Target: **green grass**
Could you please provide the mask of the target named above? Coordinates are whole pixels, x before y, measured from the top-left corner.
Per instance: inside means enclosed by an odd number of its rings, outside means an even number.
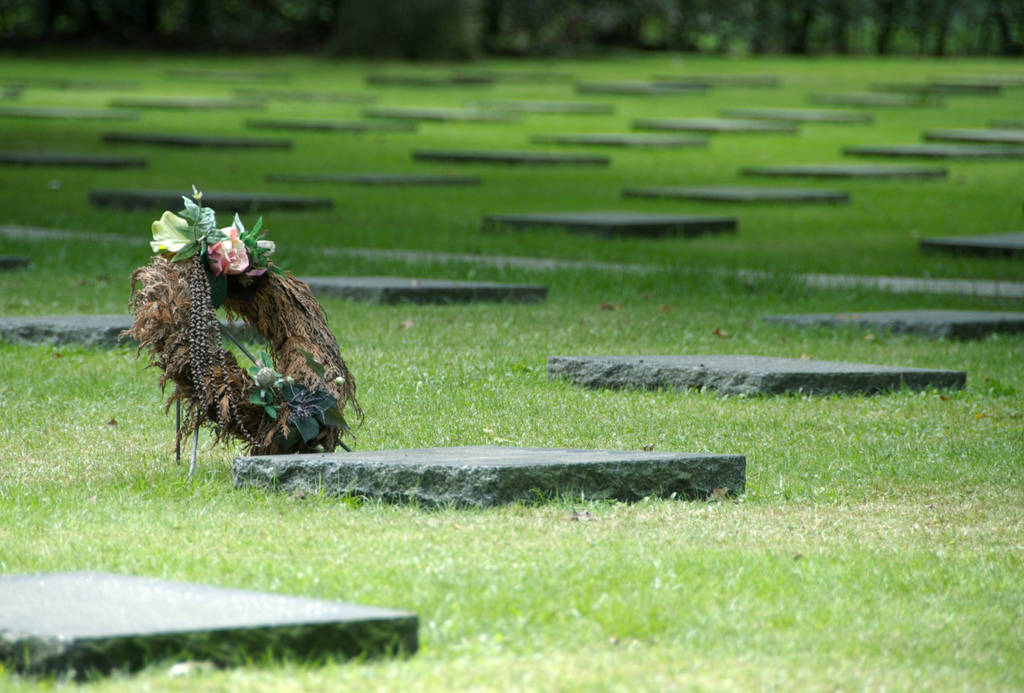
[[[135,123],[0,120],[0,149],[65,149],[145,155],[151,164],[142,172],[4,167],[0,172],[0,222],[137,236],[138,241],[0,241],[0,254],[32,255],[31,269],[0,274],[0,315],[127,311],[129,273],[147,260],[151,213],[96,210],[86,200],[91,187],[278,191],[332,196],[337,206],[328,213],[263,213],[281,264],[299,274],[392,274],[545,283],[551,298],[540,305],[382,306],[323,300],[367,414],[355,441],[359,449],[482,444],[737,453],[748,458],[747,493],[734,503],[647,500],[630,505],[579,498],[485,510],[427,510],[347,498],[281,495],[231,489],[230,460],[241,448],[212,446],[204,433],[196,481],[173,463],[173,418],[164,414],[156,373],[132,349],[0,345],[0,572],[106,570],[410,609],[420,616],[421,652],[406,660],[312,665],[287,660],[170,679],[163,661],[138,674],[90,681],[88,690],[320,690],[324,689],[597,690],[1022,690],[1023,650],[1024,339],[1004,335],[971,342],[768,325],[764,313],[930,308],[1020,310],[1020,302],[965,297],[812,290],[785,276],[747,284],[734,269],[1022,280],[1021,262],[919,253],[917,237],[1019,230],[1024,177],[1018,162],[950,162],[947,182],[798,182],[851,190],[848,206],[735,206],[619,198],[624,186],[748,182],[736,173],[742,164],[839,161],[842,144],[915,143],[927,127],[973,127],[1021,112],[1024,89],[993,98],[950,97],[942,109],[874,109],[876,125],[806,125],[799,136],[717,136],[708,150],[614,151],[610,169],[462,167],[412,163],[411,148],[461,147],[527,148],[531,132],[624,131],[634,116],[706,116],[736,106],[802,106],[809,91],[859,91],[872,81],[921,81],[945,73],[1014,72],[1010,62],[839,59],[746,61],[654,56],[574,62],[481,65],[502,69],[550,69],[588,79],[640,79],[672,71],[779,73],[784,87],[665,97],[586,97],[618,104],[614,116],[527,115],[520,124],[425,124],[416,135],[291,134],[294,151],[224,153],[103,145],[98,134],[109,130],[196,131],[253,135],[237,111],[203,114],[148,111]],[[545,359],[551,354],[718,352],[816,358],[966,370],[963,392],[901,392],[875,397],[720,397],[711,392],[593,392],[546,378]],[[282,69],[296,76],[287,88],[366,92],[361,76],[377,65],[296,58],[265,60],[85,56],[79,59],[0,58],[0,75],[144,80],[149,95],[225,95],[229,86],[165,81],[167,67]],[[739,234],[690,240],[611,241],[555,232],[480,233],[480,219],[489,212],[594,209],[737,214]],[[641,263],[656,266],[648,274],[578,269],[544,272],[467,263],[411,263],[344,255],[347,248],[395,248]],[[263,183],[265,172],[364,170],[470,171],[486,178],[479,188],[430,189]],[[382,105],[460,106],[475,98],[572,99],[570,86],[504,84],[483,89],[376,89]],[[21,104],[102,107],[113,93],[26,89]],[[270,103],[261,116],[355,118],[359,105]],[[29,690],[50,683],[5,672],[0,689]],[[442,71],[446,66],[392,66],[396,70]]]

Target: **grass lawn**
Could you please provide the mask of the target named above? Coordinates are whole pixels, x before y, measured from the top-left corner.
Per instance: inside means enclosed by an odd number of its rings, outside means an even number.
[[[712,117],[728,107],[805,107],[810,93],[864,91],[873,82],[919,82],[950,75],[1020,73],[1019,63],[995,60],[735,59],[647,56],[599,60],[480,64],[479,69],[564,72],[583,80],[643,80],[661,74],[777,74],[780,88],[717,88],[702,94],[577,96],[570,84],[513,82],[453,88],[367,87],[362,78],[373,69],[441,74],[451,66],[370,64],[302,58],[248,59],[84,55],[56,59],[0,57],[0,77],[139,81],[140,92],[28,87],[8,105],[101,108],[116,96],[230,97],[234,84],[166,77],[172,68],[280,70],[293,79],[263,88],[376,94],[380,106],[459,107],[481,99],[583,100],[616,105],[611,115],[529,114],[516,123],[424,123],[416,133],[284,132],[244,128],[246,117],[357,119],[363,104],[269,101],[261,112],[144,110],[138,121],[0,119],[0,150],[78,151],[146,157],[145,170],[0,166],[0,223],[107,235],[43,241],[0,237],[0,255],[30,255],[31,268],[0,273],[0,315],[127,312],[130,271],[148,261],[152,212],[100,210],[87,202],[93,187],[275,192],[332,197],[333,211],[262,213],[280,265],[300,275],[395,275],[540,283],[551,287],[548,301],[535,305],[382,306],[328,299],[322,303],[356,381],[365,419],[355,435],[359,450],[481,444],[730,453],[747,457],[747,493],[726,502],[654,500],[628,504],[569,498],[483,510],[429,510],[360,499],[233,490],[229,464],[242,447],[213,447],[204,433],[194,482],[173,461],[173,417],[165,415],[156,373],[130,349],[0,344],[0,573],[101,570],[409,609],[419,614],[421,650],[411,658],[369,662],[266,662],[172,679],[164,661],[137,674],[90,680],[87,690],[752,690],[1022,690],[1024,680],[1024,336],[998,335],[967,343],[844,329],[802,329],[761,322],[763,314],[928,308],[1022,310],[1021,301],[808,288],[791,276],[811,272],[1024,281],[1022,261],[921,253],[918,238],[1020,231],[1024,169],[1019,160],[940,161],[950,175],[939,181],[793,181],[791,185],[848,190],[849,205],[722,204],[620,197],[625,187],[791,183],[739,176],[746,165],[841,162],[843,145],[918,143],[926,128],[975,128],[1022,113],[1024,87],[995,96],[948,96],[940,108],[873,108],[873,125],[803,124],[798,135],[714,134],[707,149],[611,150],[612,166],[535,168],[412,162],[412,149],[473,148],[606,152],[598,148],[529,145],[530,134],[628,131],[634,117]],[[548,355],[738,353],[965,370],[966,389],[838,397],[722,397],[710,392],[589,391],[546,377]],[[480,232],[486,213],[595,210],[736,215],[738,233],[690,239],[607,240],[559,231]],[[109,131],[284,136],[295,142],[290,151],[208,151],[103,143]],[[480,187],[400,187],[264,182],[265,173],[369,172],[478,173]],[[402,249],[647,265],[643,272],[580,265],[551,271],[459,260],[413,262],[345,251]],[[55,682],[19,676],[0,671],[0,689],[27,690]],[[764,280],[742,279],[739,269],[768,270]],[[234,210],[216,209],[223,226]]]

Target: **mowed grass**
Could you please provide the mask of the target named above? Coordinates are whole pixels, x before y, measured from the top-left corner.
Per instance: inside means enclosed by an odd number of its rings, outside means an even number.
[[[164,414],[157,376],[131,349],[0,345],[0,572],[103,570],[410,609],[420,616],[421,651],[409,659],[354,663],[266,662],[172,679],[161,661],[137,675],[91,680],[85,688],[103,690],[319,690],[327,688],[461,690],[919,690],[1019,690],[1023,688],[1024,448],[1024,340],[1016,334],[962,343],[850,330],[798,329],[762,323],[763,314],[925,308],[1021,310],[1020,300],[809,289],[786,275],[813,272],[1022,280],[1021,261],[922,254],[918,237],[1020,230],[1023,176],[1020,162],[951,161],[947,181],[792,183],[851,191],[849,206],[725,205],[619,198],[624,186],[787,182],[740,178],[741,165],[841,161],[842,145],[915,143],[928,127],[983,127],[990,118],[1020,117],[1024,88],[995,97],[948,97],[942,109],[873,109],[875,125],[804,125],[797,136],[719,135],[704,150],[610,151],[611,167],[536,169],[413,163],[411,149],[476,147],[562,151],[527,144],[530,133],[627,131],[634,116],[710,116],[729,106],[800,107],[812,91],[859,91],[875,81],[922,81],[943,75],[1014,72],[1017,65],[1001,61],[763,60],[627,57],[606,60],[482,64],[481,69],[565,71],[581,79],[644,79],[664,73],[774,73],[784,81],[778,89],[718,89],[702,95],[578,97],[617,105],[613,116],[528,115],[516,124],[423,124],[417,134],[336,134],[248,130],[245,117],[358,118],[362,105],[271,102],[262,113],[144,111],[139,122],[0,120],[0,149],[88,151],[146,156],[147,169],[118,171],[3,167],[0,171],[0,222],[110,235],[106,240],[28,241],[0,237],[0,254],[32,255],[31,269],[0,274],[0,314],[126,312],[129,272],[147,261],[151,213],[100,210],[87,203],[92,187],[275,191],[332,197],[333,212],[263,212],[281,264],[298,274],[378,274],[541,283],[550,286],[549,301],[536,305],[381,306],[323,300],[367,413],[354,443],[360,449],[482,444],[735,453],[747,456],[747,493],[725,502],[654,500],[625,505],[572,497],[486,510],[392,506],[365,499],[281,495],[231,488],[230,461],[240,447],[212,447],[204,433],[196,481],[173,463],[173,418]],[[870,397],[721,397],[711,392],[613,392],[584,390],[546,377],[547,355],[604,353],[746,353],[965,370],[969,379],[963,392],[902,392]],[[449,68],[293,59],[84,58],[0,60],[0,76],[141,80],[148,95],[226,96],[231,84],[168,81],[165,69],[194,66],[291,72],[287,89],[375,93],[381,105],[456,106],[483,99],[576,99],[569,84],[510,84],[460,89],[367,88],[362,75],[377,68],[438,74]],[[737,215],[738,234],[694,239],[608,241],[558,232],[480,233],[481,217],[490,213],[589,209]],[[211,152],[102,144],[100,133],[118,130],[283,136],[295,140],[292,152]],[[485,180],[475,188],[392,188],[263,182],[265,173],[332,171],[474,172]],[[401,249],[635,263],[654,266],[645,272],[574,268],[548,272],[470,262],[416,263],[346,254],[346,248]],[[28,88],[15,104],[103,107],[115,92]],[[41,682],[4,671],[1,687],[29,691]],[[756,283],[736,277],[735,269],[766,269],[778,275]]]

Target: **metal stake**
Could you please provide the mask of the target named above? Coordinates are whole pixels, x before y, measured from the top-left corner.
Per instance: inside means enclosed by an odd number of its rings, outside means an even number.
[[[197,426],[194,436],[190,465],[188,475],[188,480],[191,481],[193,477],[194,472],[197,459],[197,453],[199,433],[199,429]]]

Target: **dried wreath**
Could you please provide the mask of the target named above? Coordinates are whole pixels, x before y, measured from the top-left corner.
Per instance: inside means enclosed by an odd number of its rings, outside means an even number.
[[[248,230],[236,213],[231,226],[218,229],[213,208],[202,207],[202,193],[193,187],[193,199],[183,195],[184,210],[177,214],[167,211],[152,225],[154,258],[131,274],[131,307],[136,319],[126,334],[149,352],[151,365],[162,369],[161,388],[171,381],[176,385],[165,407],[178,406],[177,450],[184,436],[197,433],[204,424],[211,424],[218,442],[231,438],[243,440],[250,454],[276,454],[335,448],[350,428],[343,414],[347,404],[361,417],[353,381],[320,306],[307,285],[269,260],[276,246],[263,238],[262,217]],[[238,318],[265,341],[269,350],[254,356],[217,320],[216,309],[222,306],[230,320]],[[254,363],[247,369],[241,368],[232,352],[224,348],[223,333]],[[197,445],[194,441],[190,474],[194,469]]]

